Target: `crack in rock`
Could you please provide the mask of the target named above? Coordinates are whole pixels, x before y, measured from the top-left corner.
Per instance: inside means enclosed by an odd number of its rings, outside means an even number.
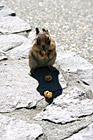
[[[90,123],[92,124],[85,126],[87,127],[84,127],[76,132],[72,133],[74,134],[68,138],[64,139],[67,140],[84,140],[82,139],[87,140],[93,140],[93,123]]]
[[[31,77],[28,74],[29,69],[27,63],[28,60],[14,60],[12,61],[2,62],[0,66],[0,91],[3,91],[1,92],[0,93],[0,98],[1,96],[0,105],[0,112],[9,112],[13,111],[18,108],[23,108],[25,107],[30,108],[36,106],[36,103],[44,97],[40,95],[36,89],[36,88],[38,84],[36,80],[35,80]]]
[[[12,118],[1,115],[0,116],[0,139],[7,140],[12,140],[10,139],[15,140],[24,140],[29,139],[34,140],[39,137],[39,136],[43,134],[41,126],[38,124],[32,123],[32,124],[12,117]]]
[[[67,93],[66,91],[63,95],[61,95],[57,98],[54,100],[53,104],[49,105],[51,106],[46,107],[46,110],[42,112],[35,117],[34,118],[34,119],[39,120],[47,120],[51,121],[55,123],[59,123],[63,124],[77,120],[78,120],[83,116],[87,116],[93,113],[93,100],[89,99],[85,96],[87,94],[85,93],[83,97],[79,95],[81,95],[86,91],[84,91],[76,87],[74,87],[70,89],[67,89]]]
[[[62,140],[66,140],[75,134],[76,134],[82,130],[88,127],[88,125],[84,126],[80,128],[79,129],[74,131],[70,136],[69,134],[69,137],[64,138],[66,139],[60,139]]]
[[[16,16],[16,13],[12,10],[9,8],[5,6],[1,6],[3,7],[0,7],[0,17],[12,16]]]
[[[11,35],[1,35],[0,38],[0,49],[2,49],[4,51],[8,51],[14,48],[19,46],[28,40],[27,39],[27,38],[23,36],[14,34],[9,34]]]
[[[24,21],[18,17],[16,16],[12,17],[14,16],[8,16],[6,17],[0,17],[0,32],[4,34],[10,34],[19,32],[31,30],[31,28],[29,24],[28,24]]]

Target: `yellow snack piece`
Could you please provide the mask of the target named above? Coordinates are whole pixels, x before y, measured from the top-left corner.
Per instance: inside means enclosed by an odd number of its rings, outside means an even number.
[[[45,97],[49,99],[50,98],[52,98],[52,94],[53,96],[52,92],[46,91],[45,90],[44,95]]]
[[[42,51],[42,55],[46,57],[47,57],[47,53],[44,51]]]

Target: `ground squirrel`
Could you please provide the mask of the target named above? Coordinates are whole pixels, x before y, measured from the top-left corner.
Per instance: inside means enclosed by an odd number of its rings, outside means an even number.
[[[43,67],[47,66],[52,70],[54,70],[54,67],[51,66],[55,63],[56,57],[56,46],[55,42],[50,36],[48,30],[42,29],[42,31],[41,33],[37,27],[36,29],[36,36],[32,44],[31,45],[29,53],[29,62],[30,70],[31,74],[34,74],[35,69],[39,67]]]

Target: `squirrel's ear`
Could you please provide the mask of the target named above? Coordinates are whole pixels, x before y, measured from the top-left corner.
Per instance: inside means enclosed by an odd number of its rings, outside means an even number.
[[[49,35],[49,31],[47,30],[46,31]]]
[[[43,28],[42,31],[45,32],[47,31]]]
[[[36,35],[40,34],[39,33],[39,29],[37,27],[36,29]]]
[[[47,33],[48,34],[49,34],[48,30],[45,30],[43,27],[42,31]]]

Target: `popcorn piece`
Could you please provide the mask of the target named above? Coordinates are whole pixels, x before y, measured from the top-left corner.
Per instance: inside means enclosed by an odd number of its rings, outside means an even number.
[[[45,90],[44,95],[45,97],[49,99],[50,98],[52,98],[52,94],[53,96],[52,92],[46,91]]]
[[[44,51],[42,51],[42,55],[46,57],[47,57],[47,53]]]

